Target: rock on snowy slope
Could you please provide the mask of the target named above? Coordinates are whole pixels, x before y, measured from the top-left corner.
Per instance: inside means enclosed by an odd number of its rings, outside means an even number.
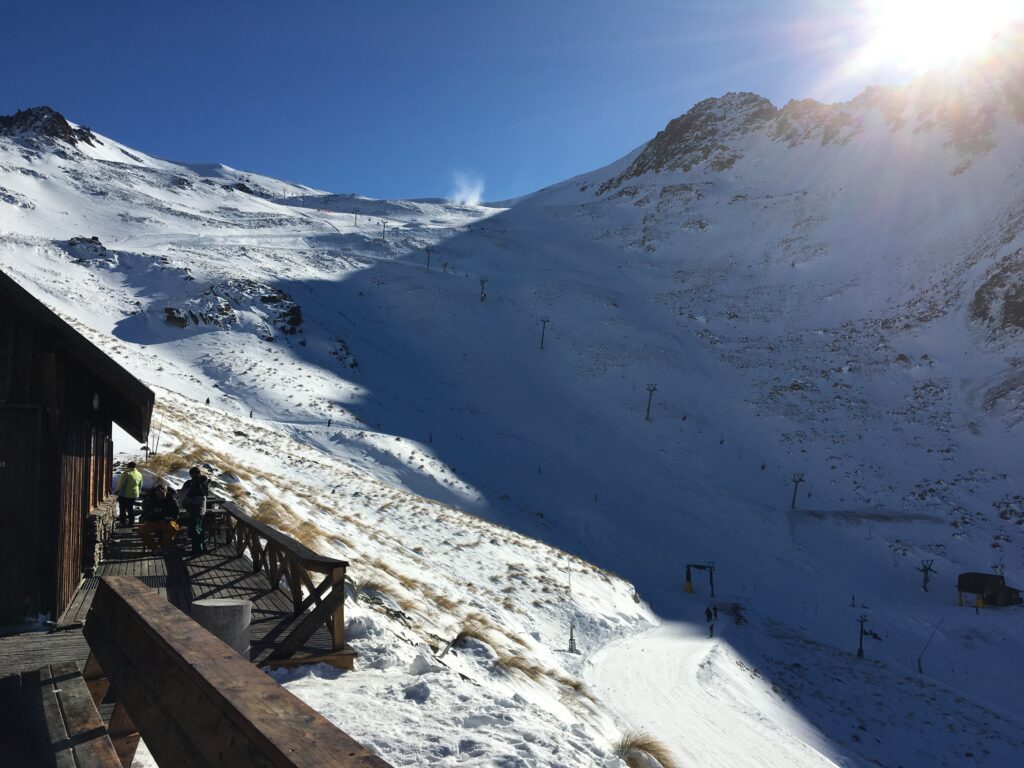
[[[0,115],[0,135],[15,137],[29,141],[48,140],[59,141],[75,147],[80,141],[91,146],[100,142],[89,128],[72,126],[60,113],[45,105],[24,110],[20,110],[13,115],[5,116]]]

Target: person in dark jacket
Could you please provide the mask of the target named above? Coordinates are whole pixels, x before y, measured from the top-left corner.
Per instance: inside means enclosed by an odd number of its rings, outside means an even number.
[[[167,485],[161,483],[155,486],[152,494],[144,499],[141,517],[142,522],[138,531],[142,539],[144,546],[153,551],[161,550],[165,552],[173,548],[174,537],[180,529],[177,519],[179,515],[179,509],[177,503],[168,491]],[[154,538],[158,532],[160,536],[160,543],[159,548]]]
[[[179,494],[179,498],[186,513],[191,545],[191,555],[198,555],[203,553],[205,540],[203,525],[203,519],[206,509],[206,501],[209,494],[209,478],[201,473],[200,467],[192,467],[189,471],[190,479],[185,482]]]

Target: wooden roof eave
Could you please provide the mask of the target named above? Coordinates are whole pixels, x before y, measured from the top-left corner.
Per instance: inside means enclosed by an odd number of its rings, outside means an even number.
[[[103,390],[94,394],[100,395],[100,409],[131,436],[140,442],[147,441],[156,396],[151,390],[0,269],[0,301],[13,306],[25,315],[33,324],[49,333],[55,344],[64,350],[97,378]]]

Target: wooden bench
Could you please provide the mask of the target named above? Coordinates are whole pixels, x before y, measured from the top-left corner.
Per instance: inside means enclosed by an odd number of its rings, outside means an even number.
[[[7,676],[0,681],[0,764],[30,768],[121,768],[121,763],[84,679],[74,661],[44,666],[38,670]]]
[[[92,651],[84,675],[95,702],[110,696],[117,700],[108,730],[124,767],[130,765],[140,734],[159,765],[177,768],[328,768],[389,768],[386,762],[371,753],[134,577],[112,576],[101,578],[83,630]]]

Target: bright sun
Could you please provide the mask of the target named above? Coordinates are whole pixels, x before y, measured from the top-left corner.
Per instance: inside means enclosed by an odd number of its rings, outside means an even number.
[[[858,57],[857,66],[866,69],[890,67],[918,74],[931,67],[981,51],[999,31],[1024,14],[1024,0],[864,0],[863,4],[867,18],[868,41]]]

